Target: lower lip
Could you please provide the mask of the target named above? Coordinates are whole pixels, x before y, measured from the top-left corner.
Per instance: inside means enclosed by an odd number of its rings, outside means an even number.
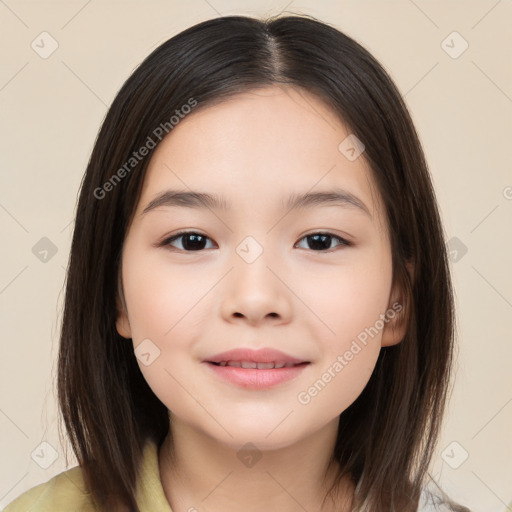
[[[286,367],[275,369],[248,369],[240,367],[222,366],[207,362],[207,366],[213,370],[218,376],[227,381],[244,388],[253,389],[267,389],[297,377],[310,363],[305,363],[290,367]]]

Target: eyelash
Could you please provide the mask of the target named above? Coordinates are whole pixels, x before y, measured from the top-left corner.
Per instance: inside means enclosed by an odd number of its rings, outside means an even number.
[[[201,249],[193,251],[188,251],[184,249],[179,249],[169,245],[176,240],[186,235],[198,235],[207,239],[212,240],[202,233],[194,231],[183,231],[174,235],[163,240],[161,243],[157,244],[160,247],[167,247],[171,250],[182,252],[201,252],[206,249]],[[328,236],[338,240],[340,242],[338,246],[352,246],[352,243],[341,237],[333,233],[320,231],[322,232],[314,232],[306,235],[299,240],[299,242],[310,237],[317,235]],[[325,250],[313,250],[313,252],[333,252],[332,248]]]

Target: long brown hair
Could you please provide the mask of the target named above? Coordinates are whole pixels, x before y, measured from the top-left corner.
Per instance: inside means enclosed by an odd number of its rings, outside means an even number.
[[[338,437],[332,457],[355,483],[354,511],[415,511],[438,435],[449,387],[454,345],[454,305],[443,230],[427,165],[415,128],[401,95],[384,69],[366,49],[336,28],[307,16],[280,16],[264,20],[240,16],[227,16],[199,23],[163,43],[146,58],[124,83],[109,109],[96,140],[80,190],[66,284],[57,375],[59,404],[72,447],[82,469],[87,487],[100,510],[138,510],[135,493],[143,446],[148,438],[160,445],[169,430],[168,410],[150,389],[139,369],[131,344],[126,344],[116,330],[116,313],[123,298],[120,283],[120,259],[124,238],[136,207],[151,152],[142,158],[137,152],[151,140],[158,145],[163,126],[170,133],[170,118],[193,98],[201,108],[251,89],[281,83],[302,88],[319,96],[365,145],[364,157],[369,163],[385,205],[390,231],[394,281],[403,288],[408,324],[407,333],[400,344],[382,349],[370,381],[356,401],[340,415]],[[405,264],[414,260],[414,274],[410,277]]]

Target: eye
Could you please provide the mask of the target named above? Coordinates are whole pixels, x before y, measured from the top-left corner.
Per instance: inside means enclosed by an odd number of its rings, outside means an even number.
[[[174,248],[178,250],[187,252],[200,251],[211,247],[206,247],[205,244],[211,239],[205,235],[197,232],[190,231],[178,233],[162,241],[158,246],[165,246]],[[339,243],[336,246],[351,246],[352,244],[338,235],[326,232],[314,233],[307,235],[300,240],[299,243],[303,240],[307,241],[310,248],[317,252],[327,252],[331,247],[332,242],[336,239]],[[172,244],[181,239],[180,248]]]
[[[326,252],[327,249],[330,249],[331,243],[334,240],[338,240],[340,245],[351,246],[352,244],[346,240],[337,235],[331,233],[325,232],[320,233],[313,233],[305,236],[299,241],[305,240],[309,243],[310,247],[317,252]]]
[[[210,247],[205,247],[206,240],[212,240],[200,233],[191,231],[187,232],[182,232],[164,240],[159,246],[168,246],[175,247],[171,244],[177,240],[182,239],[181,244],[180,242],[181,247],[177,247],[178,250],[189,252],[196,251],[200,251],[206,248],[212,248]]]

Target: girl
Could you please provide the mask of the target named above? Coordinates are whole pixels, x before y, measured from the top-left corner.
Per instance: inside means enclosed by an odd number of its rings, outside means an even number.
[[[468,509],[451,502],[427,476],[439,431],[452,368],[454,328],[453,298],[442,227],[427,166],[414,126],[399,92],[380,64],[359,44],[333,27],[306,16],[283,16],[264,21],[235,15],[203,22],[175,36],[153,51],[126,81],[109,110],[95,144],[81,188],[68,272],[58,369],[59,406],[79,465],[28,491],[7,507],[6,512],[53,510],[216,512],[274,510],[401,512]]]

